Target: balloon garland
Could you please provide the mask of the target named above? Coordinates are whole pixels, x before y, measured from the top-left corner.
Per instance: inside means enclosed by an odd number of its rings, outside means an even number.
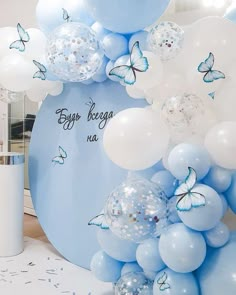
[[[135,99],[146,99],[150,106],[145,108],[133,108],[122,111],[109,121],[104,132],[103,143],[108,157],[117,165],[132,172],[154,167],[155,173],[150,180],[131,173],[125,181],[111,192],[102,212],[87,222],[91,226],[98,226],[98,239],[102,250],[95,254],[91,263],[91,270],[99,280],[114,283],[115,294],[146,294],[195,295],[222,294],[235,295],[236,286],[234,275],[236,271],[234,260],[235,236],[221,220],[229,207],[236,213],[236,165],[235,154],[236,138],[235,133],[236,123],[233,93],[235,86],[235,60],[236,42],[232,38],[236,31],[236,25],[225,18],[235,21],[235,7],[224,18],[210,17],[199,20],[184,30],[173,22],[162,22],[152,25],[167,8],[169,1],[150,0],[146,1],[124,0],[66,0],[53,1],[39,0],[36,11],[40,29],[25,29],[19,22],[15,28],[1,28],[0,33],[1,38],[0,57],[0,82],[9,100],[15,100],[13,93],[26,93],[32,100],[41,101],[49,94],[57,96],[63,91],[63,82],[78,82],[86,84],[101,83],[109,79],[124,86],[129,96]],[[153,25],[148,31],[144,28]]]

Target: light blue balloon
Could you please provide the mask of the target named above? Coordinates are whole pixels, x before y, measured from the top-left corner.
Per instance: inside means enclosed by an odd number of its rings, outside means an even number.
[[[108,78],[106,74],[106,68],[107,64],[109,61],[109,59],[108,58],[104,56],[103,59],[101,67],[100,67],[96,73],[92,78],[92,80],[96,82],[101,82],[99,83],[106,81]]]
[[[130,241],[120,239],[116,236],[109,230],[104,230],[100,229],[97,233],[97,238],[99,243],[101,247],[108,255],[117,260],[125,262],[132,262],[136,261],[136,256],[137,244]]]
[[[224,195],[223,194],[219,194],[220,197],[222,202],[223,210],[222,215],[222,219],[224,217],[228,210],[228,203]]]
[[[200,295],[200,292],[197,281],[193,274],[189,273],[185,274],[177,273],[168,268],[165,269],[158,273],[155,279],[153,289],[153,295],[164,295],[162,294],[169,295]]]
[[[144,170],[137,171],[133,172],[136,173],[141,176],[149,180],[151,180],[151,179],[156,172],[164,169],[163,164],[162,166],[162,161],[160,161],[153,166],[149,168]]]
[[[140,244],[137,249],[136,256],[138,264],[144,269],[148,271],[152,271],[155,272],[159,271],[164,268],[165,268],[165,264],[161,258],[159,251],[159,239],[148,239]]]
[[[105,54],[108,58],[112,60],[116,60],[121,56],[127,54],[129,51],[128,46],[128,42],[126,38],[123,35],[114,33],[109,33],[109,34],[105,36],[102,42],[102,46],[104,50]]]
[[[100,83],[104,82],[108,79],[106,75],[101,75],[103,74],[99,75],[95,74],[92,78],[93,81],[99,83]]]
[[[95,82],[91,77],[90,79],[80,82],[85,85],[90,85],[94,83]]]
[[[150,51],[148,45],[147,41],[148,33],[147,31],[140,31],[136,33],[132,35],[132,36],[129,41],[129,51],[131,52],[133,45],[138,41],[139,41],[140,49],[143,51]]]
[[[198,278],[201,290],[201,295],[217,294],[218,295],[224,294],[231,295],[235,295],[236,289],[236,281],[235,277],[236,271],[236,250],[236,231],[231,234],[230,240],[224,247],[217,249],[211,249],[208,253],[207,257],[204,263],[201,268],[197,272],[197,278]]]
[[[206,150],[202,146],[198,145],[183,143],[178,145],[171,151],[168,159],[169,169],[172,174],[179,180],[184,180],[188,175],[188,167],[192,167],[196,171],[197,175],[198,181],[202,179],[206,176],[209,171],[211,164],[210,158]]]
[[[91,27],[94,32],[95,32],[98,39],[98,40],[102,41],[104,37],[110,33],[110,31],[105,29],[99,22],[95,22]]]
[[[236,7],[234,6],[232,6],[232,8],[227,10],[226,14],[224,16],[225,18],[235,23],[236,21]]]
[[[121,56],[115,61],[114,65],[115,67],[123,65],[126,65],[128,63],[130,59],[130,55],[128,54]]]
[[[95,276],[95,277],[101,281],[106,282],[115,282],[120,278],[123,265],[124,264],[108,256],[105,252],[101,251],[99,251],[93,256],[90,267],[92,272]]]
[[[232,211],[236,214],[236,174],[235,172],[232,176],[232,182],[230,187],[224,194],[228,203],[229,206]]]
[[[150,280],[154,281],[158,272],[150,271],[146,270],[143,270],[146,277]]]
[[[204,179],[203,182],[214,189],[219,193],[225,192],[230,186],[232,180],[231,171],[228,170],[217,166],[213,166],[215,167],[212,167],[207,175]]]
[[[218,248],[223,246],[228,242],[230,237],[230,233],[229,229],[224,223],[220,222],[217,226],[210,230],[202,233],[208,246],[215,248]]]
[[[198,208],[193,208],[189,211],[178,211],[178,214],[183,223],[187,226],[195,230],[200,231],[204,231],[209,230],[216,226],[219,222],[222,217],[223,210],[223,206],[222,201],[217,192],[210,187],[203,184],[197,184],[193,190],[198,193],[202,194],[205,198],[206,203],[205,206],[197,207]]]
[[[175,178],[173,176],[170,172],[166,170],[161,170],[163,171],[159,171],[152,177],[151,181],[157,184],[165,193],[168,198],[174,196],[174,193],[178,185],[178,180]]]
[[[175,196],[171,198],[168,203],[168,212],[169,210],[168,220],[172,223],[177,223],[181,222],[181,220],[178,214],[178,212],[176,208],[177,198],[176,196]]]
[[[163,13],[167,7],[170,1],[168,0],[148,0],[144,1],[130,0],[129,1],[125,0],[87,0],[86,3],[87,3],[88,11],[90,11],[92,16],[95,20],[99,22],[106,28],[112,31],[120,33],[131,33],[139,31],[155,22]]]
[[[206,254],[206,244],[204,239],[201,233],[192,230],[188,228],[182,223],[177,223],[169,226],[162,234],[160,238],[159,249],[161,257],[165,264],[171,269],[177,272],[182,273],[186,273],[191,272],[197,269],[203,262],[205,258]]]
[[[111,60],[107,63],[106,70],[106,74],[109,79],[115,82],[119,82],[120,80],[119,78],[114,75],[109,75],[110,71],[115,67],[114,63],[115,65],[114,61],[111,61]]]
[[[125,263],[123,267],[121,272],[121,276],[122,276],[128,273],[133,272],[143,272],[143,269],[139,266],[137,262],[132,262],[128,263]]]

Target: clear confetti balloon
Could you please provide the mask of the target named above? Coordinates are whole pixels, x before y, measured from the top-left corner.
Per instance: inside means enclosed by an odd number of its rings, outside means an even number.
[[[140,242],[149,238],[158,236],[166,225],[167,209],[167,199],[163,191],[156,185],[143,178],[136,177],[130,177],[112,192],[107,201],[105,208],[105,217],[111,231],[121,239],[130,240],[136,242]]]
[[[47,45],[46,54],[49,70],[60,79],[65,81],[78,82],[90,79],[98,70],[102,64],[104,55],[95,34],[91,28],[84,24],[71,22],[69,23],[65,23],[54,30],[49,37]]]
[[[14,92],[10,91],[5,88],[0,86],[0,101],[2,101],[6,103],[11,103],[19,101],[24,99],[24,97],[25,93],[23,92]]]
[[[173,58],[178,54],[182,47],[184,39],[184,31],[176,24],[172,22],[166,21],[160,23],[151,29],[150,33],[149,34],[148,41],[150,49],[155,53],[159,55],[162,61],[166,61],[171,59]]]
[[[149,280],[143,273],[138,272],[134,273],[130,272],[121,277],[120,279],[115,286],[115,295],[152,295],[153,293],[153,281]]]

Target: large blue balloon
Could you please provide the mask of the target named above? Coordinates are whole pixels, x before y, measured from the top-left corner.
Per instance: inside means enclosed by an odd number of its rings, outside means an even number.
[[[235,280],[236,272],[236,250],[236,232],[231,233],[231,238],[227,245],[219,249],[211,249],[208,253],[207,257],[204,263],[198,271],[197,274],[199,281],[202,295],[217,294],[222,295],[220,294],[235,295],[236,293],[236,278]]]
[[[49,239],[58,251],[70,261],[81,266],[88,268],[92,257],[99,247],[96,237],[96,227],[88,226],[88,222],[94,217],[100,213],[110,192],[126,178],[127,172],[111,162],[104,152],[102,143],[103,129],[108,118],[122,110],[131,107],[141,107],[146,104],[142,101],[133,100],[127,96],[125,88],[117,83],[108,81],[104,83],[96,83],[87,86],[79,83],[65,84],[64,92],[58,97],[48,97],[44,102],[37,116],[31,140],[29,167],[31,192],[35,209],[40,222]],[[52,159],[57,156],[63,165],[53,163]],[[66,151],[67,157],[63,160],[63,152],[59,149],[59,145]]]
[[[224,193],[226,194],[224,194],[227,200],[228,204],[232,211],[236,214],[236,173],[234,173],[232,178],[232,182],[230,188]]]
[[[166,9],[170,1],[171,0],[145,0],[147,1],[139,0],[87,0],[87,10],[91,12],[92,17],[97,21],[101,23],[105,28],[115,32],[122,33],[129,33],[136,32],[154,23],[163,13]]]

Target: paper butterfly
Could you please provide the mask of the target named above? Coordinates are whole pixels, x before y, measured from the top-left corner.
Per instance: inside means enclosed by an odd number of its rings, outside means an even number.
[[[20,52],[24,52],[25,50],[25,43],[29,42],[30,38],[29,34],[28,34],[20,24],[19,22],[17,25],[17,29],[20,39],[15,41],[14,42],[10,44],[9,48],[12,49],[16,49],[20,51]]]
[[[166,283],[166,282],[168,278],[167,274],[166,273],[165,271],[164,273],[157,281],[158,286],[159,284],[159,289],[160,291],[164,291],[171,288],[170,284]]]
[[[62,8],[63,14],[63,20],[67,21],[68,23],[70,21],[70,17],[66,9]]]
[[[36,65],[39,70],[40,71],[38,71],[34,74],[33,78],[38,78],[42,80],[45,80],[46,79],[46,75],[45,75],[47,71],[46,67],[42,64],[38,62],[35,60],[33,60],[33,63]]]
[[[106,222],[105,219],[104,211],[101,212],[101,213],[89,221],[88,225],[94,225],[100,227],[101,229],[108,230],[109,228],[109,227]]]
[[[215,99],[215,92],[212,92],[207,95],[209,96],[213,99]]]
[[[124,65],[118,66],[112,69],[109,73],[110,76],[114,75],[115,76],[121,79],[124,83],[128,85],[132,85],[135,84],[136,80],[136,72],[145,72],[148,70],[149,66],[147,58],[143,56],[143,54],[139,46],[139,42],[137,41],[133,46],[131,51],[130,58],[130,65]]]
[[[213,53],[209,53],[209,55],[207,59],[198,66],[198,71],[201,73],[205,73],[204,78],[203,76],[203,81],[207,83],[210,83],[216,80],[221,79],[225,79],[225,74],[220,71],[216,70],[213,70],[214,62],[214,57]]]
[[[65,150],[60,146],[59,147],[59,156],[54,157],[52,160],[53,163],[62,165],[64,164],[64,160],[67,158],[67,154]]]
[[[193,208],[197,208],[206,205],[206,201],[205,196],[198,192],[194,192],[193,189],[197,181],[197,176],[196,172],[193,168],[189,167],[189,174],[184,182],[177,188],[175,192],[175,196],[179,197],[178,201],[177,202],[176,207],[178,211],[189,211]]]

